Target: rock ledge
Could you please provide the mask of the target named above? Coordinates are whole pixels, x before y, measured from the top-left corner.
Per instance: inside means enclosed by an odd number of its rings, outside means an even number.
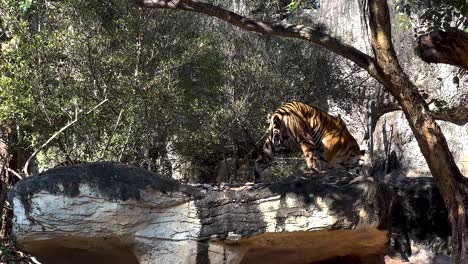
[[[19,246],[46,263],[101,263],[110,261],[117,263],[309,263],[333,259],[351,259],[357,263],[383,263],[383,256],[387,251],[389,240],[389,216],[394,194],[384,185],[370,178],[352,176],[339,171],[316,174],[312,176],[290,178],[275,183],[234,188],[225,187],[191,186],[149,172],[143,169],[116,163],[93,163],[53,169],[46,172],[20,181],[9,195],[14,211],[14,232]]]

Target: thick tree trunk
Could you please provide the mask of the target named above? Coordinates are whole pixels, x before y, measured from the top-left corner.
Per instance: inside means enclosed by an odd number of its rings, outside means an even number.
[[[389,82],[386,86],[397,99],[403,110],[420,147],[421,151],[427,162],[436,183],[444,199],[446,205],[449,211],[450,220],[452,231],[452,251],[454,263],[468,263],[468,214],[465,213],[468,208],[468,186],[467,179],[463,177],[455,163],[444,136],[441,131],[434,118],[429,112],[427,105],[420,96],[415,96],[417,89],[408,79],[406,75],[393,74]]]
[[[431,172],[447,206],[452,230],[453,263],[468,263],[468,215],[466,211],[468,207],[468,181],[463,176],[455,163],[444,136],[434,117],[429,110],[428,106],[416,87],[409,79],[400,66],[391,40],[390,20],[387,3],[383,0],[369,0],[370,14],[371,44],[375,54],[381,83],[396,99],[402,108],[420,147],[421,151],[427,162]]]
[[[430,63],[442,63],[449,64],[468,69],[468,33],[454,28],[454,29],[447,31],[438,30],[429,33],[418,38],[418,41],[416,49],[419,57],[423,60]]]

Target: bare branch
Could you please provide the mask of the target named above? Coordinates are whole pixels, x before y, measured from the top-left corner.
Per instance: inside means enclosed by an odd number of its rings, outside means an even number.
[[[127,135],[125,142],[122,146],[122,147],[119,157],[118,162],[121,162],[122,157],[128,143],[130,136],[132,132],[132,130],[133,120],[130,124]]]
[[[462,126],[468,123],[468,107],[464,106],[458,106],[460,107],[455,107],[443,112],[436,112],[434,113],[434,117],[439,120],[441,120],[453,123]]]
[[[23,168],[23,173],[27,176],[29,176],[28,168],[30,163],[40,151],[50,144],[57,136],[69,127],[75,123],[79,120],[77,116],[74,120],[70,122],[55,133],[43,144],[37,149],[33,152],[26,162]],[[104,99],[104,100],[90,110],[85,113],[85,116],[89,114],[106,102],[108,101],[108,99]]]
[[[19,173],[15,171],[10,168],[6,168],[6,172],[7,171],[11,173],[17,177],[19,178],[17,179],[21,179],[23,178]]]
[[[124,109],[121,109],[117,120],[113,130],[109,137],[108,141],[105,146],[103,150],[99,159],[100,160],[102,160],[112,140],[114,134],[117,128],[120,123],[121,117],[123,113]]]
[[[435,119],[452,123],[457,125],[462,126],[468,123],[468,107],[458,106],[460,107],[454,107],[442,113],[438,112],[431,111]],[[377,105],[371,113],[372,117],[372,121],[370,124],[370,131],[374,131],[378,120],[385,114],[397,111],[402,111],[401,107],[397,103],[391,102],[386,103]],[[364,139],[369,139],[370,135],[366,131],[366,135]]]
[[[182,10],[205,14],[214,17],[218,18],[244,30],[255,32],[268,35],[279,36],[305,40],[321,46],[350,60],[369,72],[373,76],[378,78],[375,66],[375,62],[373,58],[359,50],[353,47],[343,43],[339,40],[323,32],[319,29],[309,27],[301,25],[296,25],[281,23],[276,23],[272,24],[263,22],[256,21],[212,4],[197,0],[132,0],[139,6],[150,8],[169,9]]]

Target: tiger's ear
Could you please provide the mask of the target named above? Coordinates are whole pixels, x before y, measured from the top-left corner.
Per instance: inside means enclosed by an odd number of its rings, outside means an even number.
[[[362,150],[360,151],[361,155],[365,155],[366,151],[364,150]]]

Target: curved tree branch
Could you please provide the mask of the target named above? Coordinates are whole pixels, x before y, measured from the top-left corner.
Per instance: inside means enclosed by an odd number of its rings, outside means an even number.
[[[431,112],[435,119],[452,123],[457,125],[462,126],[468,123],[468,107],[464,106],[455,106],[443,112],[440,112],[432,110]],[[373,127],[375,127],[375,122],[382,116],[388,113],[396,111],[402,111],[402,108],[396,103],[389,102],[389,103],[380,104],[375,107],[375,112],[372,113],[373,119],[374,120]]]
[[[417,43],[416,52],[423,61],[430,63],[441,63],[454,65],[463,68],[468,69],[468,33],[454,28],[454,29],[446,31],[439,30],[431,32],[418,38]]]
[[[441,120],[453,123],[457,125],[462,126],[468,123],[468,107],[466,106],[457,106],[459,107],[454,107],[446,111],[442,112],[436,112],[435,111],[434,116],[437,120]]]
[[[44,143],[37,149],[31,155],[26,162],[23,168],[23,172],[27,178],[28,175],[29,177],[29,170],[28,172],[30,162],[32,161],[39,152],[47,146],[61,133],[69,127],[78,121],[78,116],[76,116],[74,120],[70,122],[55,133]],[[95,110],[103,104],[109,100],[105,99],[102,101],[90,110],[85,113],[86,116]]]
[[[327,34],[318,29],[300,25],[296,25],[281,23],[268,23],[256,21],[212,4],[197,0],[132,0],[139,6],[151,8],[183,10],[197,13],[201,13],[209,16],[218,18],[244,30],[264,34],[305,40],[321,46],[350,60],[369,72],[369,74],[375,78],[379,78],[375,68],[375,62],[372,57],[353,47],[343,43],[338,39]]]

